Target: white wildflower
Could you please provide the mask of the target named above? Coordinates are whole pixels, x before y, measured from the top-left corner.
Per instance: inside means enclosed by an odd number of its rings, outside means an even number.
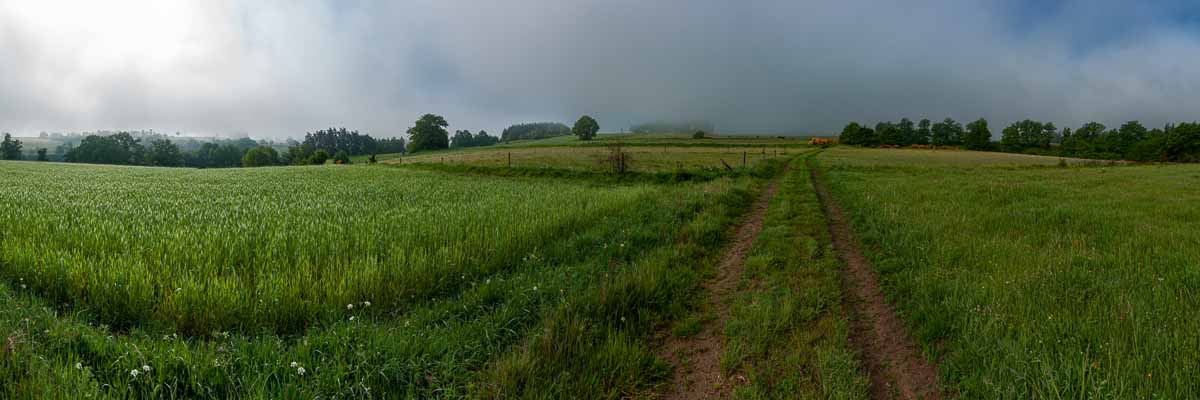
[[[290,363],[290,367],[292,368],[296,368],[298,367],[298,363],[294,361]]]
[[[82,368],[82,364],[81,362],[77,362],[75,365],[75,367],[77,370],[81,370]]]
[[[130,371],[130,375],[135,378],[139,375],[140,371],[136,369],[134,369]]]
[[[302,376],[305,375],[306,371],[305,368],[301,367],[300,366],[297,370],[298,375]]]
[[[352,305],[354,304],[347,304],[346,306],[347,310],[352,310],[354,306]]]
[[[349,321],[354,321],[355,317],[353,316],[352,315],[349,319]]]
[[[364,306],[369,307],[371,306],[371,302],[369,301],[364,301]]]
[[[148,365],[143,365],[142,368],[143,371],[147,372],[147,373],[151,371],[151,367]]]

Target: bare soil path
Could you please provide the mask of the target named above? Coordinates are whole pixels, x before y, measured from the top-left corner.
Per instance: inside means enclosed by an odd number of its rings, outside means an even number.
[[[815,190],[825,210],[834,247],[845,265],[842,274],[844,301],[851,312],[849,323],[851,344],[856,347],[871,380],[871,399],[940,399],[944,397],[939,385],[936,366],[922,357],[903,322],[899,320],[881,292],[874,268],[862,253],[849,227],[849,222],[836,202],[831,196],[818,169],[809,161],[809,168]]]
[[[789,172],[789,166],[785,163],[782,172],[772,179],[756,200],[751,210],[736,229],[735,237],[718,266],[717,276],[703,284],[706,295],[704,309],[713,315],[714,319],[702,325],[701,330],[696,334],[683,338],[668,335],[659,351],[660,355],[668,360],[675,366],[673,379],[663,395],[663,399],[707,399],[723,397],[733,386],[742,382],[722,375],[720,365],[724,327],[730,316],[730,302],[743,272],[743,262],[755,239],[761,230],[764,216],[781,180]]]

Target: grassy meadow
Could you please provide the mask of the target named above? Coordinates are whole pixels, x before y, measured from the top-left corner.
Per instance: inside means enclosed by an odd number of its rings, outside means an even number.
[[[736,382],[728,393],[735,398],[867,398],[869,382],[857,349],[850,344],[838,259],[808,172],[819,167],[880,275],[884,291],[928,358],[937,361],[942,385],[959,398],[1190,398],[1200,396],[1195,310],[1200,309],[1200,235],[1195,228],[1200,168],[1192,165],[1112,165],[1052,157],[945,150],[809,148],[796,138],[711,138],[602,135],[595,145],[564,138],[396,157],[380,156],[381,165],[336,165],[208,170],[0,161],[0,398],[237,398],[658,398],[672,379],[672,366],[655,352],[665,335],[687,338],[715,318],[704,309],[704,282],[712,277],[735,227],[770,179],[780,179],[731,300],[718,368]],[[707,173],[701,180],[608,179],[602,161],[617,140],[631,153],[634,174]],[[567,171],[560,174],[507,174],[526,170]]]
[[[204,398],[621,397],[653,392],[671,368],[653,355],[648,337],[695,302],[699,281],[710,274],[727,229],[747,206],[764,178],[774,175],[778,162],[761,162],[746,174],[707,181],[659,185],[548,178],[499,178],[367,165],[201,170],[0,161],[0,200],[0,335],[6,340],[0,356],[0,398]]]
[[[604,171],[611,149],[601,146],[560,146],[556,147],[495,147],[471,148],[455,151],[436,152],[389,159],[381,162],[392,164],[441,164],[496,168],[504,167],[525,168],[548,168],[581,171]],[[629,146],[622,148],[629,160],[631,170],[641,172],[668,172],[682,170],[705,170],[720,171],[725,169],[725,165],[735,168],[749,167],[768,159],[780,159],[809,150],[805,148],[774,148],[718,147]]]
[[[939,361],[943,383],[961,398],[1197,398],[1200,332],[1196,327],[1200,282],[1200,234],[1196,229],[1200,166],[1182,165],[1055,167],[1056,159],[969,152],[937,152],[837,148],[818,156],[835,196],[854,218],[854,227],[880,274],[888,297],[894,303],[929,356]]]
[[[582,141],[573,136],[562,136],[532,140],[518,140],[499,144],[494,147],[517,147],[606,146],[619,143],[625,146],[713,147],[735,147],[740,148],[767,147],[771,148],[794,147],[806,147],[810,136],[800,135],[774,135],[728,134],[715,135],[709,134],[702,138],[693,138],[691,133],[600,133],[591,141]]]
[[[823,151],[821,157],[827,164],[839,166],[872,167],[888,168],[899,167],[949,167],[964,168],[999,167],[1052,166],[1061,164],[1074,165],[1106,164],[1108,163],[1089,160],[1009,153],[954,150],[903,149],[878,149],[843,146],[836,146]]]

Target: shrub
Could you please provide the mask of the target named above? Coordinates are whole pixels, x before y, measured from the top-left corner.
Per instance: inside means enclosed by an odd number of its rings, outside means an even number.
[[[243,155],[242,164],[245,167],[254,167],[269,166],[277,164],[278,154],[273,148],[265,146],[259,146],[249,150]]]
[[[318,150],[313,153],[310,159],[311,164],[318,165],[324,164],[330,157],[328,153],[324,150]]]
[[[344,151],[338,151],[334,157],[334,164],[352,164],[348,154]]]

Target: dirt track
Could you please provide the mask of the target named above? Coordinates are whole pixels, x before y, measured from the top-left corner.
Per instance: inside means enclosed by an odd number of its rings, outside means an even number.
[[[937,368],[921,355],[905,326],[881,293],[879,282],[869,261],[864,257],[841,209],[831,197],[821,175],[811,162],[810,171],[814,187],[825,210],[834,247],[845,265],[843,272],[843,284],[844,302],[852,313],[849,323],[851,342],[859,353],[871,381],[871,399],[939,399],[943,397],[938,381]]]
[[[721,376],[720,361],[724,327],[729,318],[730,301],[737,288],[737,284],[742,274],[745,257],[762,228],[763,218],[782,178],[789,169],[785,163],[784,172],[774,178],[758,197],[752,209],[737,228],[734,240],[726,251],[717,269],[717,276],[704,284],[705,297],[705,307],[715,318],[703,325],[699,333],[685,338],[669,336],[660,350],[660,355],[669,360],[675,367],[672,381],[664,394],[664,399],[703,399],[718,398],[728,393],[729,389],[738,383],[736,376],[731,383],[729,377]]]

